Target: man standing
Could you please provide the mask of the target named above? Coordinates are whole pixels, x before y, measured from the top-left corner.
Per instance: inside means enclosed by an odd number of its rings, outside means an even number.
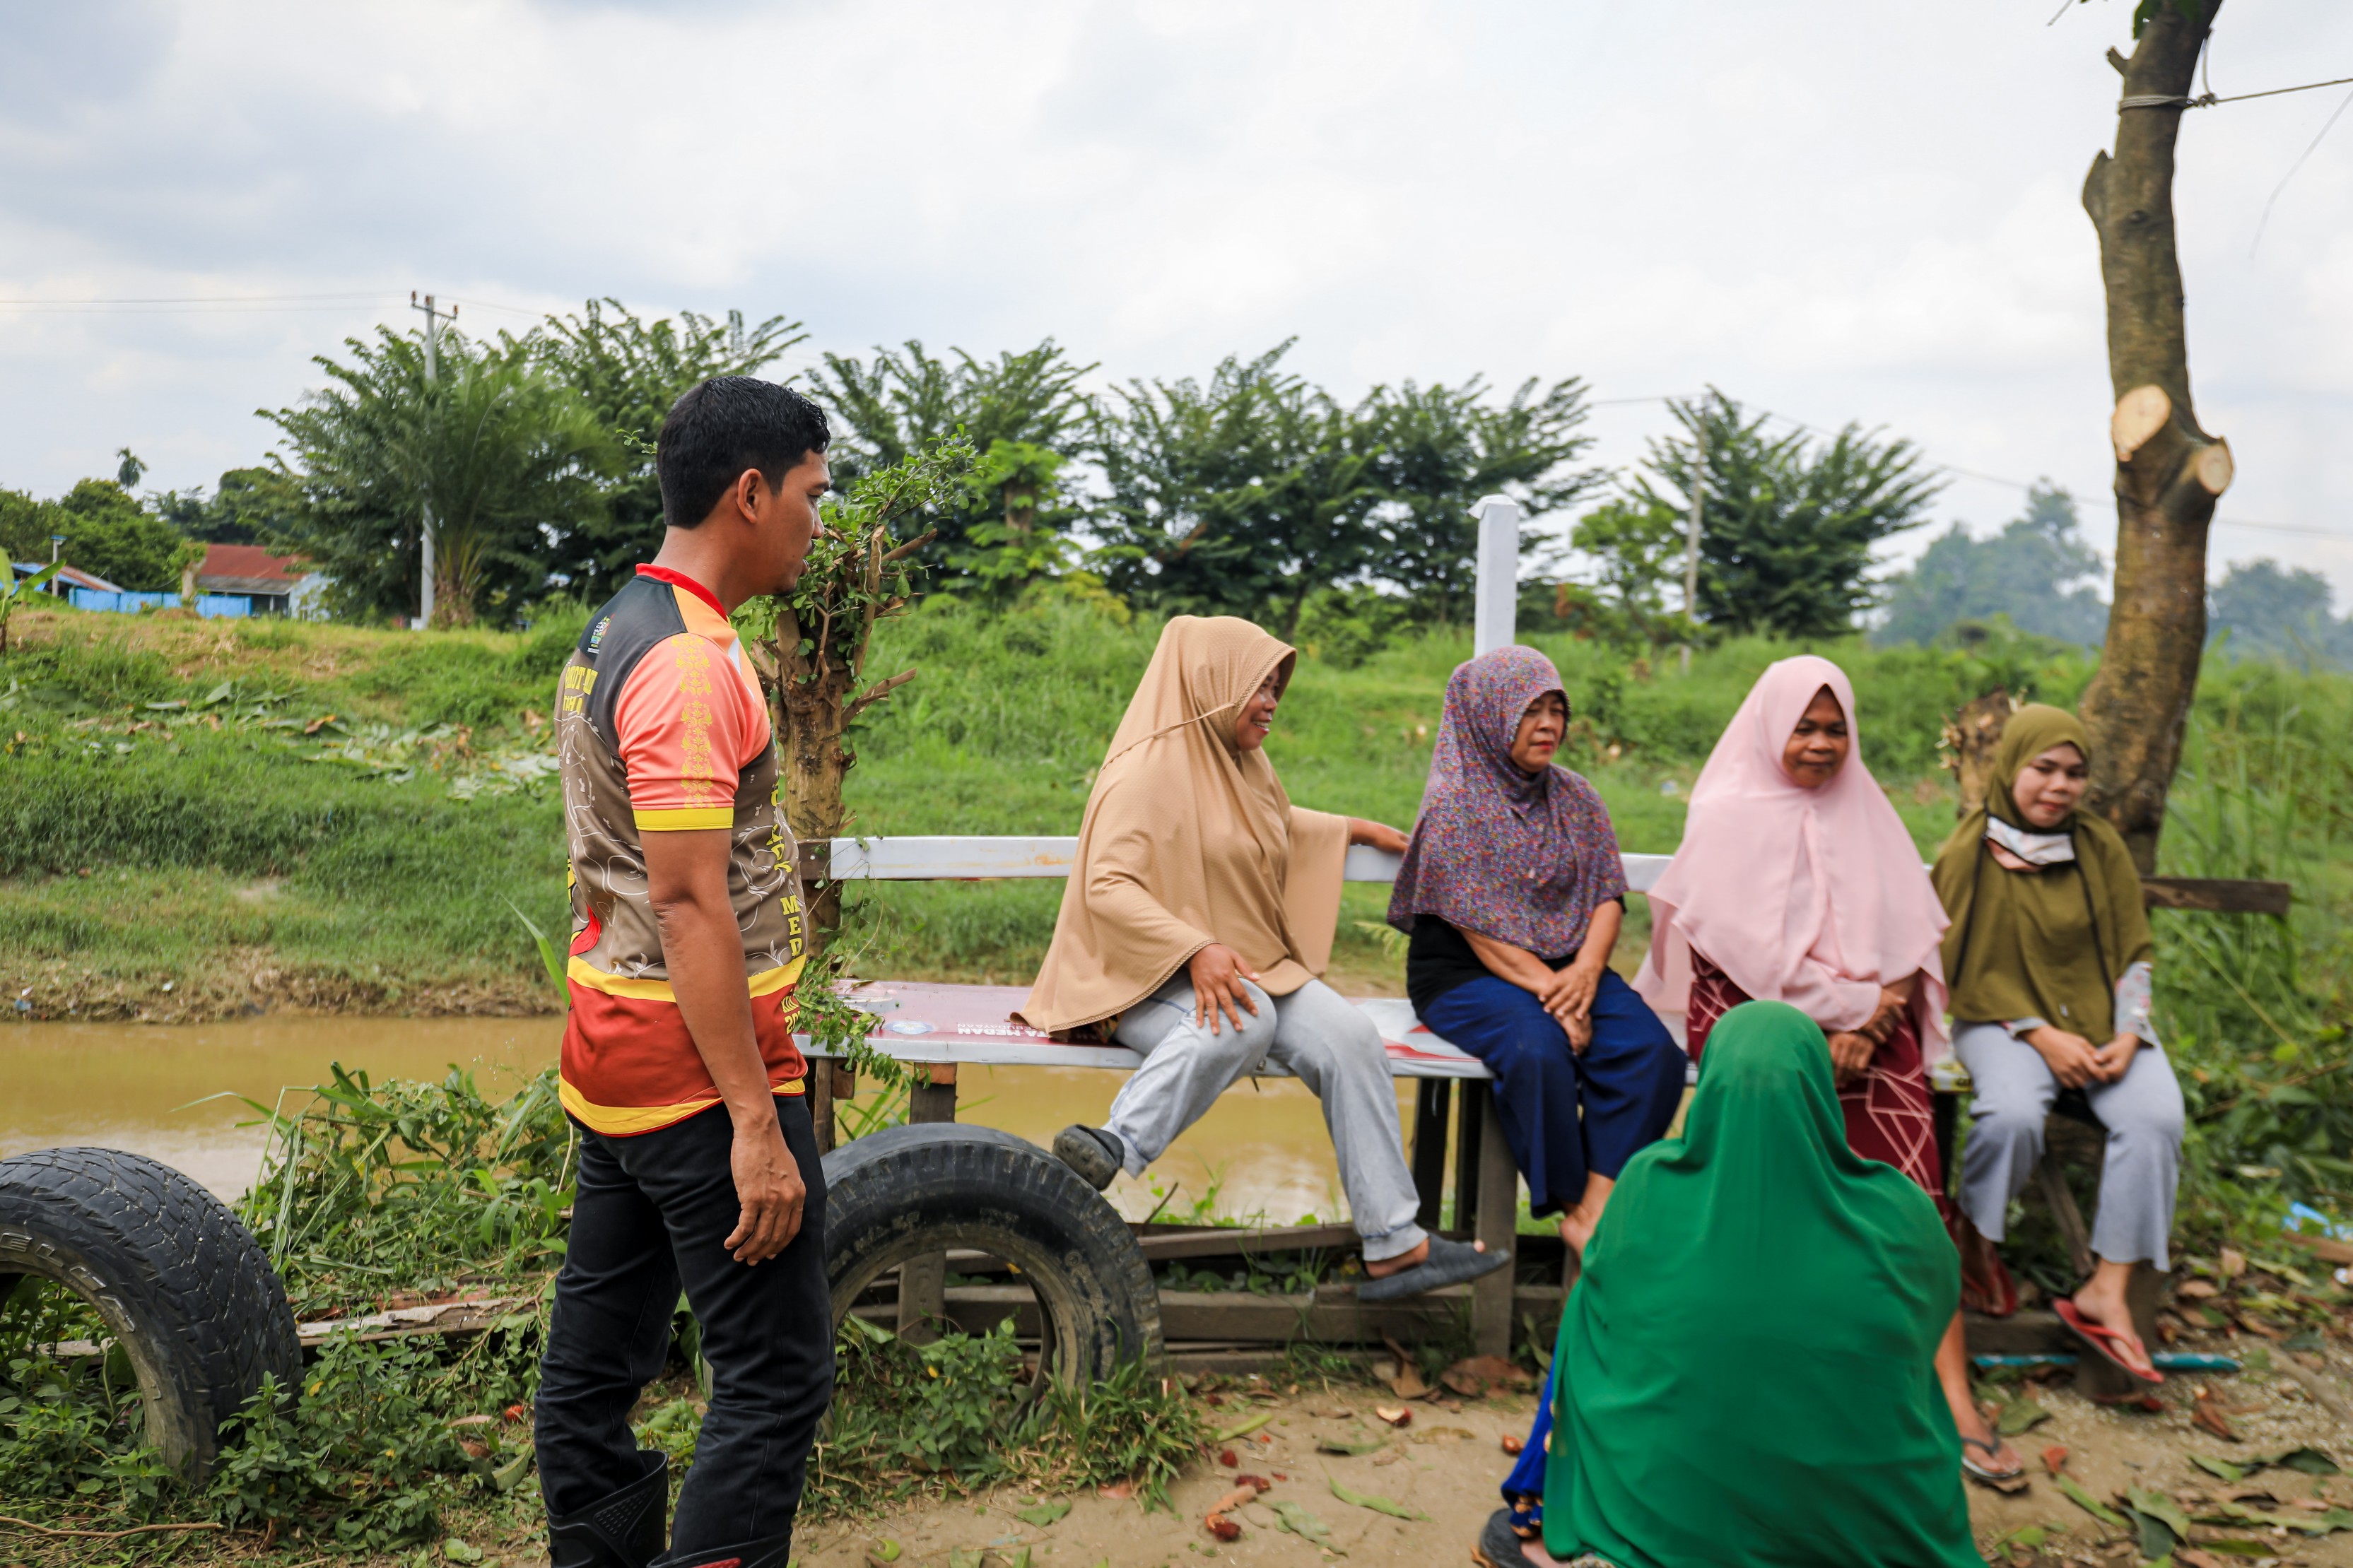
[[[733,375],[708,380],[681,396],[662,426],[657,463],[667,530],[660,552],[593,617],[562,674],[556,718],[575,919],[559,1093],[581,1137],[573,1226],[556,1291],[536,1411],[536,1440],[554,1568],[785,1568],[814,1431],[831,1396],[830,1300],[823,1265],[823,1184],[793,1030],[806,936],[793,841],[781,816],[777,752],[759,684],[726,617],[750,597],[786,591],[797,581],[828,480],[825,417],[807,398],[772,384]],[[701,1326],[712,1396],[665,1554],[665,1458],[637,1447],[626,1417],[664,1360],[681,1286]]]

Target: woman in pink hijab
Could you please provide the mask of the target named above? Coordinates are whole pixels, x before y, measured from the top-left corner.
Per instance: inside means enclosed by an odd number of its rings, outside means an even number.
[[[1634,987],[1672,1026],[1681,1024],[1694,1059],[1720,1016],[1747,1000],[1780,1000],[1808,1014],[1827,1035],[1851,1148],[1905,1171],[1952,1217],[1936,1142],[1926,1068],[1950,1053],[1939,946],[1947,922],[1913,838],[1861,759],[1851,681],[1834,662],[1810,654],[1776,662],[1762,674],[1719,741],[1694,788],[1683,838],[1669,868],[1650,893],[1653,939]],[[1937,1367],[1964,1443],[1963,1468],[1988,1481],[2023,1473],[2023,1464],[1989,1427],[1969,1395],[1965,1343],[1957,1313],[1937,1354]]]

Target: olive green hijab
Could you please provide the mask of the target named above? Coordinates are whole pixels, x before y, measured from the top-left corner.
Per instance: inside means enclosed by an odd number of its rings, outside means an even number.
[[[1960,1444],[1931,1363],[1958,1300],[1958,1260],[1931,1197],[1897,1169],[1851,1151],[1822,1031],[1797,1009],[1778,1002],[1750,1002],[1727,1012],[1712,1032],[1683,1137],[1650,1146],[1628,1163],[1585,1256],[1585,1270],[1567,1306],[1556,1354],[1556,1417],[1546,1468],[1544,1542],[1556,1558],[1592,1552],[1620,1568],[1978,1568],[1959,1468]]]
[[[2119,834],[2097,815],[2078,809],[2052,829],[2025,823],[2014,802],[2014,783],[2028,762],[2052,747],[2070,742],[2090,759],[2089,739],[2079,719],[2055,707],[2031,703],[2010,716],[2000,738],[1984,805],[1968,815],[1938,852],[1933,882],[1951,921],[1941,949],[1954,1016],[1966,1022],[1998,1022],[2034,1016],[2102,1045],[2114,1036],[2114,985],[2130,965],[2151,956],[2152,943],[2138,874]],[[2031,872],[2010,871],[1994,860],[1985,843],[1989,816],[2028,832],[2066,833],[2073,837],[2075,859]]]

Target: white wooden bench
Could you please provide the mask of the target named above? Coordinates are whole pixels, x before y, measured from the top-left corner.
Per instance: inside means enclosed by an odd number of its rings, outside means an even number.
[[[1490,1094],[1466,1091],[1454,1105],[1453,1081],[1489,1079],[1483,1065],[1423,1025],[1404,998],[1359,998],[1355,1003],[1380,1031],[1394,1076],[1418,1079],[1410,1155],[1423,1226],[1483,1240],[1492,1248],[1514,1245],[1519,1178]],[[954,1121],[957,1068],[969,1065],[1077,1067],[1133,1070],[1144,1058],[1124,1046],[1063,1043],[1013,1019],[1027,988],[883,980],[860,985],[850,1000],[878,1016],[871,1044],[895,1059],[925,1068],[911,1099],[911,1121]],[[839,839],[802,847],[800,872],[812,881],[1067,879],[1077,857],[1076,837],[901,837]],[[1506,1352],[1514,1314],[1514,1269],[1493,1272],[1469,1289],[1473,1338],[1480,1352]],[[813,1074],[812,1105],[822,1146],[831,1147],[833,1101],[855,1088],[846,1069],[831,1065]],[[902,1316],[938,1313],[937,1265],[911,1270],[901,1281]],[[1347,852],[1346,880],[1388,885],[1396,878],[1399,857],[1357,846]],[[1629,854],[1623,858],[1630,889],[1645,891],[1663,873],[1670,856]],[[1453,1119],[1454,1212],[1448,1226],[1444,1210],[1450,1110]],[[1270,1066],[1266,1076],[1288,1076]]]

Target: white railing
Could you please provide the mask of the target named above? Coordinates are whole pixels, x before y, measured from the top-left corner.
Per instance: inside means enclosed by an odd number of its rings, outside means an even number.
[[[818,866],[813,855],[805,859],[805,868],[816,875],[839,880],[979,880],[1068,878],[1074,867],[1078,840],[1073,837],[896,836],[867,838],[839,837],[831,840],[826,865]],[[1400,858],[1393,854],[1362,846],[1348,848],[1344,876],[1347,881],[1385,884],[1394,881]],[[1654,854],[1626,854],[1621,858],[1630,889],[1646,892],[1662,874],[1672,857]]]

